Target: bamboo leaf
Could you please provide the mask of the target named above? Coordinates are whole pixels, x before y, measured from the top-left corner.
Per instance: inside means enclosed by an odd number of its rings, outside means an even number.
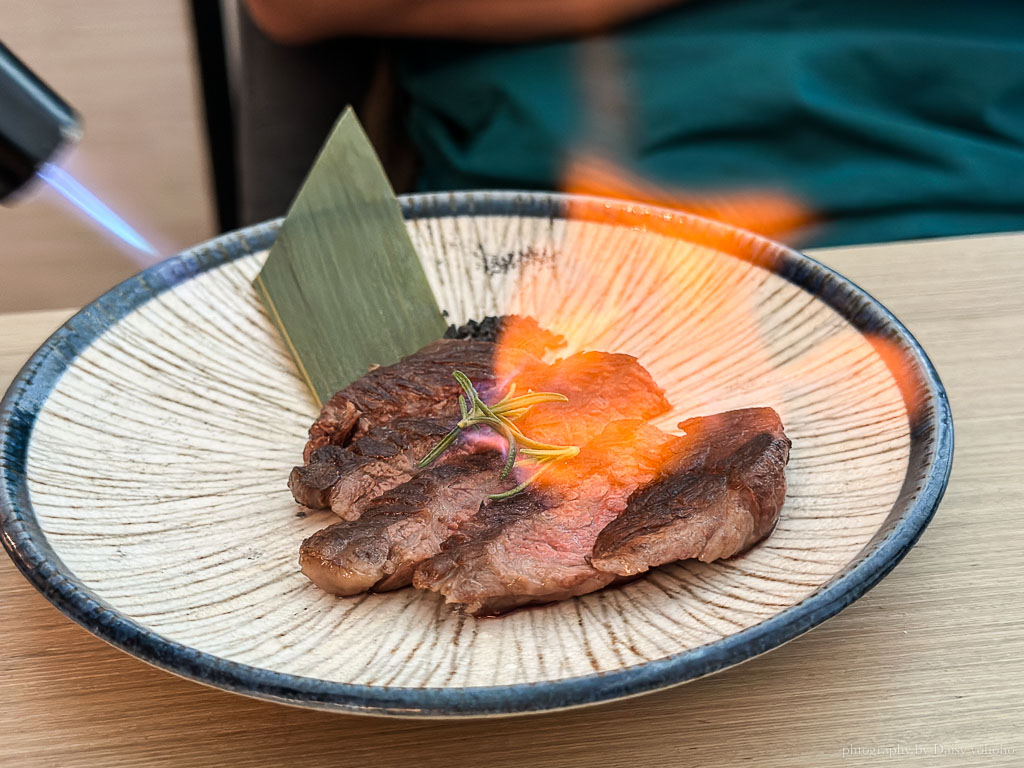
[[[396,198],[377,157],[351,107],[339,119],[291,207],[256,284],[271,317],[319,405],[326,401],[334,392],[365,374],[372,364],[389,365],[442,336],[446,325],[408,234]]]

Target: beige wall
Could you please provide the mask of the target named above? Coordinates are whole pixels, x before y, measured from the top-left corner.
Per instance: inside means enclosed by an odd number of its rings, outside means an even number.
[[[166,255],[205,239],[215,230],[202,129],[202,115],[188,9],[186,3],[127,0],[0,0],[0,39],[78,110],[85,122],[84,138],[69,154],[64,165]],[[140,263],[79,217],[45,189],[35,189],[23,199],[0,210],[0,311],[81,305],[139,269]]]

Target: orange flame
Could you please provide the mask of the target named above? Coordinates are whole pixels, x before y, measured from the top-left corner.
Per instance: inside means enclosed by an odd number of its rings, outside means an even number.
[[[563,187],[565,192],[646,203],[687,212],[776,239],[783,239],[814,222],[814,217],[808,208],[792,196],[777,190],[761,190],[753,189],[713,195],[701,194],[654,184],[602,157],[591,154],[578,154],[567,166]]]
[[[622,55],[614,45],[600,38],[580,47],[579,74],[587,152],[578,152],[564,168],[562,190],[585,197],[570,198],[565,223],[554,223],[549,242],[540,249],[556,258],[529,259],[515,265],[515,290],[500,309],[535,319],[537,323],[509,323],[499,345],[497,367],[502,379],[516,381],[520,391],[552,388],[530,371],[515,370],[505,348],[545,349],[538,328],[558,333],[567,340],[563,349],[548,351],[548,357],[592,349],[634,355],[664,389],[672,409],[650,420],[668,434],[689,417],[753,406],[769,406],[778,411],[800,454],[799,435],[825,429],[830,419],[845,425],[842,398],[821,398],[849,386],[857,397],[871,400],[880,415],[898,410],[892,379],[905,394],[913,389],[907,355],[890,342],[864,336],[823,303],[775,274],[776,251],[751,240],[749,232],[785,241],[816,221],[810,206],[779,189],[749,189],[712,195],[653,183],[609,158],[626,157],[637,139]],[[593,440],[595,425],[575,432],[566,426],[587,403],[536,406],[557,413],[560,419],[534,419],[535,438],[547,442]],[[620,429],[614,432],[614,453],[593,453],[600,461],[637,460],[650,452],[651,431]],[[554,467],[539,482],[567,487],[580,481],[570,469]],[[860,435],[877,427],[851,422]],[[687,212],[728,226],[692,219]],[[606,203],[598,198],[612,198],[626,203]],[[641,416],[639,399],[632,415]]]
[[[562,405],[538,405],[535,414],[549,408],[558,418],[533,419],[535,432],[523,432],[542,442],[583,446],[614,419],[651,417],[652,424],[671,434],[686,418],[745,407],[768,406],[778,411],[791,437],[814,433],[823,418],[846,424],[842,402],[822,401],[822,392],[850,388],[856,398],[872,400],[878,413],[897,413],[902,405],[894,400],[892,379],[904,393],[913,388],[910,360],[893,343],[862,334],[821,301],[775,274],[776,259],[771,248],[759,246],[745,233],[639,203],[614,203],[578,198],[570,202],[566,221],[556,224],[542,250],[557,257],[528,259],[512,265],[515,288],[501,310],[533,320],[507,323],[495,362],[500,379],[517,383],[517,392],[558,389],[558,383],[545,380],[542,369],[516,370],[508,348],[548,349],[547,358],[589,350],[634,355],[664,390],[672,409],[662,414],[642,414],[639,399],[635,409],[574,430],[572,422],[589,409],[585,398]],[[771,231],[809,220],[804,209],[782,196],[750,195],[733,199],[730,209],[722,203],[706,204],[705,210],[734,224]],[[607,163],[587,163],[570,172],[569,190],[629,195],[666,202],[659,191],[619,172]],[[580,480],[570,468],[551,467],[537,481],[566,488]],[[622,432],[616,436],[614,458],[636,462],[643,440],[631,447]],[[545,331],[562,335],[565,347],[553,350]],[[587,397],[607,399],[608,392],[595,391]],[[872,427],[854,424],[860,435]]]

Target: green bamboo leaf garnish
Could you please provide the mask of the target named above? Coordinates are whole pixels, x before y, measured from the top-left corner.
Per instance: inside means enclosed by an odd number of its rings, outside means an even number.
[[[554,463],[574,457],[580,452],[577,446],[559,446],[542,443],[527,436],[513,423],[536,405],[548,402],[568,402],[567,396],[553,392],[532,392],[515,398],[515,383],[511,384],[504,397],[495,404],[488,406],[481,398],[470,380],[463,372],[456,370],[452,374],[464,392],[458,399],[461,418],[456,425],[418,464],[419,469],[428,466],[453,445],[463,430],[480,425],[488,425],[507,441],[507,457],[499,476],[503,481],[510,475],[520,456],[531,458],[540,467],[529,478],[510,491],[489,496],[495,500],[509,498],[524,490]]]
[[[447,326],[408,231],[398,202],[372,145],[351,108],[346,110],[335,126],[281,226],[278,236],[256,281],[257,290],[288,351],[319,407],[341,388],[364,375],[372,364],[388,365],[440,338]]]

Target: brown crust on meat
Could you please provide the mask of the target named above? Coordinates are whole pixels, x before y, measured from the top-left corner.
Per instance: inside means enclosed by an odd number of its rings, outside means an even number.
[[[617,577],[592,568],[587,560],[597,535],[625,506],[626,498],[634,488],[654,477],[665,456],[664,449],[673,439],[641,420],[623,420],[610,423],[601,434],[584,447],[577,458],[568,463],[557,487],[533,487],[509,500],[486,503],[475,517],[463,525],[444,545],[440,553],[421,564],[413,577],[414,586],[441,592],[449,603],[462,604],[466,611],[475,615],[493,615],[524,605],[551,602],[603,588]]]
[[[324,445],[313,452],[308,463],[302,466],[294,467],[289,477],[288,486],[298,503],[314,509],[323,509],[329,507],[331,490],[355,459],[348,450],[340,446],[332,445]]]
[[[332,510],[342,519],[353,520],[359,517],[364,506],[377,496],[409,480],[418,470],[417,464],[450,430],[453,416],[445,418],[402,418],[393,420],[388,426],[374,429],[351,444],[349,450],[353,455],[352,461],[341,471],[330,492],[329,503]]]
[[[337,523],[316,533],[304,542],[300,550],[300,564],[304,573],[319,586],[329,592],[346,595],[373,589],[383,591],[408,586],[416,565],[437,552],[453,530],[475,514],[493,486],[503,458],[497,450],[457,451],[403,483],[369,502],[357,521]]]
[[[314,452],[328,445],[343,446],[347,444],[356,428],[359,418],[359,411],[353,402],[342,392],[338,392],[325,403],[318,417],[309,430],[309,437],[303,453],[303,463],[309,463]]]
[[[693,558],[706,562],[738,555],[768,535],[776,524],[785,498],[786,486],[784,471],[791,443],[784,433],[780,419],[772,409],[762,408],[729,412],[702,419],[689,420],[681,425],[689,433],[675,444],[675,458],[669,461],[658,479],[630,496],[625,512],[605,527],[596,539],[591,562],[599,570],[622,575],[634,575],[668,562]]]
[[[430,418],[449,411],[460,390],[451,373],[456,369],[463,371],[475,384],[486,384],[494,380],[493,365],[496,345],[490,342],[459,339],[440,339],[393,365],[376,368],[335,394],[324,406],[309,432],[309,441],[304,452],[304,461],[317,448],[326,444],[345,445],[375,426],[385,426],[392,420],[405,417]],[[525,368],[538,363],[537,358],[526,351],[510,350]]]
[[[415,471],[415,464],[451,427],[457,417],[456,399],[461,389],[451,374],[456,368],[465,372],[483,394],[499,386],[492,369],[496,345],[485,341],[441,339],[396,364],[376,369],[336,394],[327,403],[310,429],[304,453],[304,466],[294,468],[288,482],[296,502],[317,509],[329,507],[345,519],[357,518],[362,502],[407,480]],[[511,350],[506,354],[525,372],[542,365],[538,359],[524,350]],[[339,451],[349,449],[355,456],[345,457]]]

